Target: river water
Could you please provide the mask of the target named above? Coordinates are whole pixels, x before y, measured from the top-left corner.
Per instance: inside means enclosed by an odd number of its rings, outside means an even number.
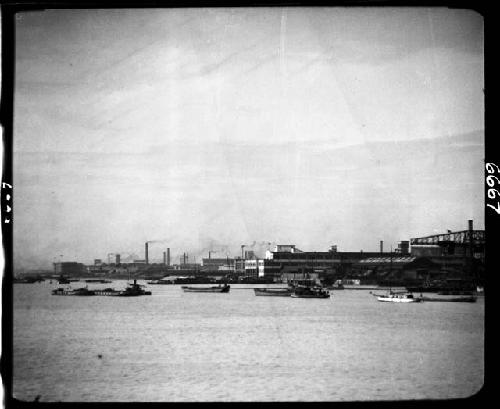
[[[257,297],[251,289],[254,285],[232,285],[229,294],[183,293],[178,285],[149,285],[152,296],[134,297],[84,297],[52,296],[50,292],[59,285],[46,283],[14,285],[14,397],[31,402],[39,394],[41,401],[107,402],[112,401],[155,402],[233,401],[356,401],[459,398],[473,395],[482,387],[484,376],[484,298],[480,297],[476,303],[423,303],[401,304],[379,302],[366,290],[332,291],[331,299],[297,299],[285,297]],[[127,281],[116,281],[111,284],[89,284],[89,288],[124,288]],[[84,284],[72,283],[75,288]]]

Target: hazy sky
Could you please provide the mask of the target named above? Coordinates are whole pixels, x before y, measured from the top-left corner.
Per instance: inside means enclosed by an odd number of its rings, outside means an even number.
[[[387,248],[409,238],[467,228],[467,219],[474,219],[475,228],[484,228],[483,177],[484,140],[483,19],[473,11],[438,8],[350,8],[211,8],[205,9],[67,10],[21,13],[17,19],[14,139],[14,250],[16,267],[48,267],[55,260],[90,262],[114,252],[143,258],[145,240],[163,240],[150,246],[150,258],[160,260],[166,247],[170,247],[175,261],[185,251],[198,260],[211,249],[220,251],[212,256],[240,255],[240,245],[261,242],[293,243],[303,250],[325,251],[334,243],[342,251],[377,251],[381,239]]]

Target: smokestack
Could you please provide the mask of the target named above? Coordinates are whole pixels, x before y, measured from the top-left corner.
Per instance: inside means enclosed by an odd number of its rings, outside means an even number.
[[[163,264],[166,265],[166,252],[163,252]]]
[[[211,251],[208,252],[209,257],[207,258],[211,259]]]
[[[115,259],[115,264],[118,265],[120,264],[120,254],[116,254]]]
[[[167,248],[167,266],[170,266],[170,248]]]
[[[380,244],[380,253],[383,253],[383,242],[381,239]]]
[[[183,256],[183,264],[186,264],[186,254],[184,251]]]
[[[148,242],[146,242],[145,245],[145,260],[146,266],[149,262],[148,253]]]
[[[241,249],[242,255],[241,253],[241,258],[244,259],[244,249],[245,245],[241,245]]]

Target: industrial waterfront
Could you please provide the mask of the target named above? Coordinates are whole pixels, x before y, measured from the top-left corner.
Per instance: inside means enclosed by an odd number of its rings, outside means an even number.
[[[484,367],[484,296],[475,303],[423,303],[404,305],[377,302],[367,291],[332,291],[332,298],[324,300],[293,299],[284,297],[256,297],[251,289],[254,285],[233,284],[231,293],[221,295],[184,293],[179,285],[151,286],[153,296],[132,298],[100,297],[53,297],[49,291],[58,285],[47,282],[14,286],[14,396],[20,400],[61,401],[105,402],[110,401],[331,401],[458,398],[472,395],[482,387]],[[118,287],[127,284],[124,280],[115,283]],[[90,288],[98,288],[99,284],[88,284]]]
[[[127,278],[152,280],[155,284],[218,283],[224,282],[255,283],[286,283],[295,279],[309,278],[324,286],[330,286],[335,283],[354,284],[367,284],[383,286],[406,286],[420,292],[433,291],[476,291],[484,288],[485,254],[485,230],[473,230],[473,220],[469,220],[467,230],[438,234],[401,241],[394,250],[384,251],[384,243],[380,240],[380,252],[367,252],[339,251],[337,245],[332,245],[328,251],[303,251],[293,244],[277,244],[273,246],[269,242],[260,255],[254,250],[245,250],[246,245],[241,245],[241,256],[234,257],[227,253],[225,258],[211,258],[211,252],[199,263],[189,262],[188,253],[183,252],[178,263],[171,263],[170,246],[163,253],[163,263],[150,262],[150,242],[145,242],[144,259],[122,261],[120,254],[108,253],[108,263],[96,258],[92,266],[74,261],[64,261],[54,262],[54,270],[29,272],[17,278],[17,282],[32,282],[37,280],[65,278],[75,280],[84,277],[92,277],[96,280]]]

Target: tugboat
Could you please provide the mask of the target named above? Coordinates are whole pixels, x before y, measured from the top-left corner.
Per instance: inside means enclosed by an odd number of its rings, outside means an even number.
[[[230,284],[229,286],[226,282],[223,286],[219,284],[219,286],[205,287],[197,287],[181,286],[182,290],[185,292],[200,292],[221,293],[229,293],[230,289]]]
[[[152,295],[151,291],[147,291],[143,289],[144,285],[137,284],[137,280],[135,278],[133,282],[134,283],[128,285],[125,289],[126,290],[119,291],[115,294],[113,295],[120,296],[133,296],[148,295]],[[110,295],[112,294],[107,294]]]

